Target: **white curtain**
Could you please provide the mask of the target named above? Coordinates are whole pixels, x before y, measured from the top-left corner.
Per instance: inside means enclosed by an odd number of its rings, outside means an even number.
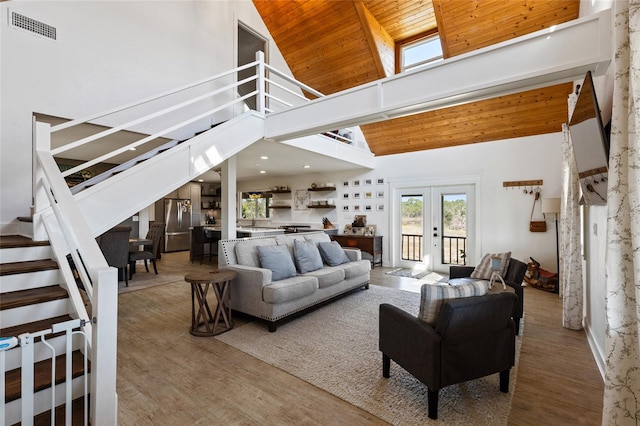
[[[582,321],[583,317],[583,287],[582,258],[580,236],[581,232],[580,211],[579,201],[580,193],[577,168],[567,125],[563,125],[564,140],[563,147],[562,190],[559,234],[560,254],[560,295],[563,301],[563,327],[580,331],[583,327]],[[570,116],[575,102],[576,95],[571,95],[569,101]]]
[[[614,40],[615,55],[614,60],[614,99],[612,115],[611,149],[609,165],[606,267],[606,294],[605,385],[602,425],[640,425],[640,178],[640,141],[636,130],[640,127],[640,28],[640,0],[613,1],[613,12],[615,17]]]

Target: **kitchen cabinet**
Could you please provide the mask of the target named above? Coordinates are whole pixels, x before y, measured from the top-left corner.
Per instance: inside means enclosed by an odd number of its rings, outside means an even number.
[[[371,256],[372,268],[377,265],[382,266],[382,256],[383,252],[382,243],[382,236],[372,236],[350,235],[341,234],[339,235],[332,235],[331,238],[339,243],[342,247],[349,248],[358,248],[363,252],[370,254]]]
[[[200,200],[198,205],[202,211],[203,223],[208,224],[214,224],[220,218],[221,202],[221,187],[217,185],[205,184],[200,187]]]

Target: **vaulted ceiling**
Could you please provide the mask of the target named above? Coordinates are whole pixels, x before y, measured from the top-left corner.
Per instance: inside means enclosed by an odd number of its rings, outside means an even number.
[[[315,0],[252,0],[296,79],[327,95],[392,75],[395,71],[395,49],[398,42],[438,31],[445,59],[578,18],[580,0],[345,0],[337,1]],[[370,148],[376,156],[557,132],[567,117],[567,96],[572,90],[572,83],[568,83],[361,126]]]

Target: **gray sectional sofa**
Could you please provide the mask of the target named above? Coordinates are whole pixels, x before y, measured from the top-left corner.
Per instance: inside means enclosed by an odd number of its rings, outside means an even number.
[[[368,260],[362,260],[360,249],[343,249],[324,232],[316,232],[225,240],[219,241],[219,267],[237,272],[237,277],[232,283],[230,289],[232,309],[267,321],[270,331],[276,331],[278,324],[293,315],[360,287],[367,289],[369,285],[371,264]]]

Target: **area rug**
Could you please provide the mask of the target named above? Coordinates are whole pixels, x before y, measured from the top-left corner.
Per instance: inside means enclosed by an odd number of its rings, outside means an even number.
[[[399,268],[385,273],[388,275],[398,276],[417,279],[424,279],[434,283],[439,282],[443,280],[446,282],[447,276],[428,270],[416,270],[409,268]]]
[[[380,303],[391,303],[417,316],[419,305],[419,294],[372,285],[368,289],[351,294],[280,326],[275,333],[269,333],[264,323],[255,321],[236,328],[215,338],[332,394],[392,424],[401,425],[437,423],[427,417],[427,388],[395,363],[391,363],[391,378],[382,378],[382,356],[378,349],[378,311]],[[463,425],[496,425],[507,424],[516,379],[521,337],[517,337],[516,367],[511,370],[510,392],[506,394],[499,392],[499,374],[443,388],[440,392],[438,422],[442,424]]]

